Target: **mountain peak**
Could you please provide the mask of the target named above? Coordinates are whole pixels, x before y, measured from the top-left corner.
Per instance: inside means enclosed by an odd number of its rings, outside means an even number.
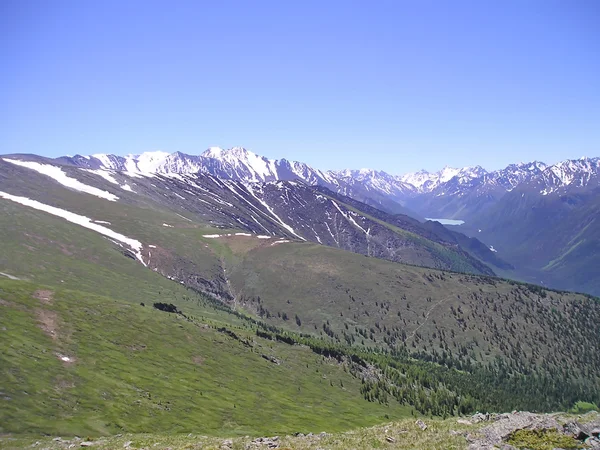
[[[201,154],[202,157],[212,158],[219,159],[235,159],[264,158],[250,151],[243,147],[239,146],[236,146],[229,149],[225,149],[218,147],[211,147]]]
[[[201,154],[201,156],[206,157],[217,158],[221,156],[224,151],[222,148],[215,146],[211,147],[210,147]]]

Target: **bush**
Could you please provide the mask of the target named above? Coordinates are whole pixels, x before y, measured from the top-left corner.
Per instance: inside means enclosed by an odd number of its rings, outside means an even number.
[[[584,414],[591,411],[599,411],[599,410],[598,406],[592,403],[581,401],[577,401],[574,405],[570,412],[576,414]]]
[[[171,313],[175,313],[180,314],[181,312],[174,304],[158,302],[153,304],[153,307],[159,310]]]

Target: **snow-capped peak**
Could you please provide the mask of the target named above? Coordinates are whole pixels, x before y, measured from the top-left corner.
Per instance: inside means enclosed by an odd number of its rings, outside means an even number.
[[[153,173],[157,172],[157,170],[165,161],[170,155],[169,153],[161,151],[156,151],[152,152],[146,152],[139,155],[130,155],[126,156],[126,159],[132,161],[133,164],[134,160],[139,172],[146,173]]]
[[[216,158],[220,158],[222,154],[225,151],[221,148],[219,147],[214,146],[216,147],[210,147],[200,155],[204,157]]]
[[[479,177],[486,173],[485,169],[479,166],[456,168],[446,166],[437,172],[433,173],[422,170],[418,172],[405,174],[399,178],[404,182],[410,184],[416,188],[420,192],[431,192],[439,186],[452,180],[453,178],[458,177],[458,182],[462,184]]]

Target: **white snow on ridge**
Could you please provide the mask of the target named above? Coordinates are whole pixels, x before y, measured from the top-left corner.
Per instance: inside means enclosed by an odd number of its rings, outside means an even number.
[[[113,184],[119,185],[117,181],[112,175],[109,171],[105,170],[97,169],[98,170],[82,168],[80,170],[95,174],[103,178]]]
[[[255,237],[259,239],[270,239],[274,238],[273,236],[261,235],[254,235],[250,233],[237,232],[239,233],[216,234],[212,234],[202,235],[202,237],[212,239],[224,237],[242,236],[247,237]],[[277,244],[275,243],[291,242],[291,240],[287,240],[280,237],[280,240],[271,245]]]
[[[93,154],[92,157],[97,159],[101,162],[103,166],[109,169],[118,169],[118,167],[111,159],[108,154]]]
[[[58,208],[24,197],[16,196],[0,191],[0,197],[20,204],[26,206],[60,217],[68,221],[97,232],[103,235],[125,244],[135,251],[136,258],[146,267],[141,255],[142,246],[141,242],[123,235],[103,226],[93,222],[90,218],[80,215]]]
[[[11,280],[19,280],[21,279],[17,277],[6,273],[0,272],[0,275],[9,278]]]
[[[53,179],[64,186],[75,190],[89,194],[111,201],[115,201],[120,198],[106,191],[101,190],[92,186],[87,185],[74,178],[69,177],[63,172],[61,168],[56,166],[29,161],[25,161],[8,159],[4,159],[4,161],[36,171]]]
[[[290,232],[302,240],[306,242],[306,239],[296,233],[293,228],[284,222],[273,210],[266,202],[256,196],[250,186],[247,186],[247,190],[258,202],[262,204],[277,221],[285,228]]]
[[[132,155],[128,155],[126,159],[136,160],[135,164],[138,171],[144,173],[155,173],[159,167],[163,164],[166,159],[170,154],[166,152],[160,151],[156,151],[154,152],[146,152],[136,156]]]
[[[344,213],[335,201],[331,200],[333,204],[338,210],[341,214],[347,220],[362,231],[368,236],[369,232],[366,230],[355,221],[352,217],[352,215],[350,211],[348,214]]]
[[[269,245],[273,246],[278,244],[292,242],[289,240],[282,239],[284,240],[279,240],[272,243]]]

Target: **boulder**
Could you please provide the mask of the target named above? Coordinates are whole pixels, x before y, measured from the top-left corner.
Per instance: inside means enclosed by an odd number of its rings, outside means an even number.
[[[563,432],[567,435],[572,437],[578,440],[584,441],[585,439],[589,437],[589,434],[584,431],[579,423],[575,422],[567,422],[563,427]]]

